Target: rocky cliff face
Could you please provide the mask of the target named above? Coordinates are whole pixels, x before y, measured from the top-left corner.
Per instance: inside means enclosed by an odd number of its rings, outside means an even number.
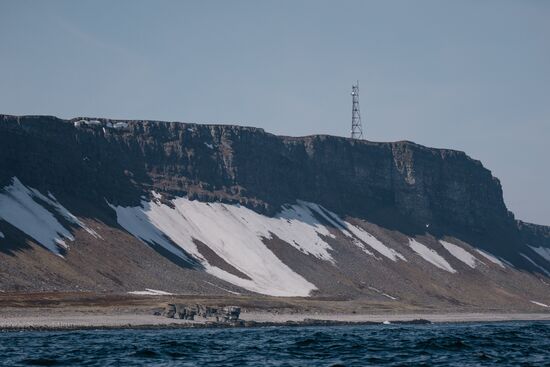
[[[0,160],[0,176],[4,183],[14,175],[31,185],[94,200],[103,200],[123,204],[135,204],[141,195],[148,195],[151,189],[171,195],[187,195],[192,198],[238,202],[261,212],[275,213],[282,204],[294,202],[298,199],[315,202],[341,214],[359,216],[388,224],[397,218],[422,228],[428,226],[433,230],[458,229],[477,233],[515,225],[505,206],[499,181],[479,162],[458,151],[428,148],[409,142],[377,143],[330,136],[311,136],[300,138],[274,136],[257,128],[217,125],[200,125],[171,122],[128,121],[126,127],[106,128],[110,120],[99,119],[102,125],[73,124],[80,119],[68,121],[46,116],[26,117],[0,116]]]
[[[196,273],[205,269],[215,276],[220,269],[237,277],[232,285],[247,284],[258,275],[216,245],[218,239],[200,231],[183,244],[194,243],[178,260],[178,226],[170,227],[158,219],[181,214],[179,226],[186,226],[196,211],[210,217],[212,229],[227,218],[228,209],[241,225],[249,220],[258,221],[266,228],[262,238],[270,254],[300,274],[292,276],[307,289],[319,288],[319,292],[366,292],[379,286],[367,287],[361,273],[368,270],[367,279],[392,279],[394,292],[401,292],[400,287],[424,282],[412,265],[418,254],[437,267],[453,274],[458,267],[434,254],[445,250],[468,266],[468,273],[479,264],[495,267],[499,272],[504,263],[494,257],[489,261],[465,255],[454,247],[441,247],[440,239],[449,238],[472,251],[488,251],[521,271],[547,272],[546,256],[550,235],[549,228],[516,221],[503,203],[501,184],[481,163],[458,151],[428,148],[409,142],[379,143],[329,136],[286,137],[273,135],[257,128],[219,125],[202,125],[174,122],[134,121],[82,118],[67,120],[46,116],[0,116],[0,200],[3,188],[12,187],[12,191],[4,194],[5,202],[13,203],[20,199],[16,194],[12,177],[17,177],[25,200],[58,210],[53,217],[58,218],[66,207],[81,220],[80,224],[67,216],[59,222],[73,228],[95,229],[99,236],[94,238],[76,237],[84,244],[67,253],[67,261],[51,260],[62,288],[66,285],[126,289],[131,285],[148,284],[150,274],[173,288],[193,292],[207,284],[222,289],[211,276]],[[5,276],[11,287],[31,287],[32,281],[24,275],[40,268],[43,285],[47,286],[52,273],[42,273],[43,259],[37,260],[26,250],[31,238],[3,222],[0,212],[0,252],[7,254]],[[299,237],[303,234],[294,227],[295,214],[304,229],[317,233],[310,242],[284,238],[287,230]],[[239,206],[224,207],[195,205],[192,201],[241,204],[260,216],[241,210]],[[441,292],[448,287],[448,279],[442,276],[442,284],[430,291],[415,290],[445,299]],[[95,255],[94,266],[87,269],[83,253],[91,250]],[[121,263],[105,263],[98,253],[126,259]],[[361,256],[371,256],[376,260],[358,260],[357,245],[365,246]],[[189,280],[183,289],[181,283],[174,283],[174,273]],[[321,248],[307,250],[308,243],[322,239]],[[337,274],[326,262],[346,264]],[[269,289],[268,285],[257,281],[247,289]],[[149,244],[158,254],[141,248],[137,238]],[[152,259],[166,269],[166,274],[143,259]],[[153,226],[148,233],[129,219]],[[29,270],[24,272],[18,255],[24,257]],[[412,242],[412,238],[422,238],[429,247]],[[157,259],[159,254],[172,262],[168,265]],[[382,267],[380,262],[384,256],[389,263]],[[433,274],[427,273],[426,281],[433,281]],[[524,280],[514,280],[513,289]],[[283,280],[286,268],[279,267]],[[120,275],[121,267],[128,275]],[[186,233],[197,230],[191,226]]]

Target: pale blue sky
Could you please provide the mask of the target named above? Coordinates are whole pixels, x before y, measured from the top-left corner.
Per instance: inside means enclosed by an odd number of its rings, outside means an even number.
[[[518,218],[550,226],[550,1],[463,0],[457,1],[257,1],[50,1],[0,0],[0,114],[48,114],[68,118],[80,116],[224,123],[257,126],[274,133],[288,135],[327,134],[349,136],[351,102],[349,91],[354,80],[360,79],[363,124],[368,140],[380,141],[410,140],[430,146],[458,149],[483,162],[503,183],[506,203]]]

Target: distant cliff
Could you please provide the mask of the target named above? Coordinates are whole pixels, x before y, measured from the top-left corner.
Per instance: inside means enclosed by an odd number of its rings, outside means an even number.
[[[0,179],[5,180],[15,175],[31,185],[95,200],[107,199],[113,202],[134,203],[151,189],[174,195],[187,195],[191,198],[239,202],[261,212],[273,213],[282,205],[300,199],[319,203],[336,212],[388,221],[396,216],[415,225],[465,229],[479,232],[492,228],[513,225],[513,216],[509,214],[503,201],[500,183],[481,163],[458,151],[424,147],[410,142],[378,143],[331,136],[284,137],[272,135],[257,128],[223,125],[202,125],[173,122],[127,121],[116,128],[110,127],[115,121],[102,119],[94,120],[101,123],[91,124],[92,119],[75,119],[68,121],[46,116],[0,116]],[[74,124],[80,120],[89,122]]]

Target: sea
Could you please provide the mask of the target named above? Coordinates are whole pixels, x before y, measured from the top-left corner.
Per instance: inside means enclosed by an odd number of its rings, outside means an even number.
[[[0,365],[11,366],[290,366],[544,366],[550,366],[550,322],[504,322],[500,323],[446,323],[426,325],[370,325],[366,326],[274,327],[216,329],[142,329],[70,331],[0,332]]]

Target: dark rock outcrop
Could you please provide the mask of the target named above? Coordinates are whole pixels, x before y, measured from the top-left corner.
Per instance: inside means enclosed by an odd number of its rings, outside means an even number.
[[[406,222],[421,229],[428,225],[433,230],[450,228],[476,233],[482,233],[498,228],[516,227],[513,217],[507,210],[502,198],[502,190],[498,180],[479,162],[458,151],[428,148],[409,142],[379,143],[329,136],[312,136],[297,138],[275,136],[257,128],[217,125],[201,125],[172,122],[130,121],[122,128],[109,128],[114,121],[99,118],[100,124],[74,126],[77,119],[68,121],[46,116],[18,116],[0,116],[0,184],[4,184],[15,175],[29,185],[87,199],[128,205],[138,203],[141,195],[149,195],[152,189],[171,195],[187,195],[191,198],[237,202],[261,212],[275,213],[281,205],[300,199],[315,202],[341,214],[365,218],[391,226]]]
[[[229,322],[238,320],[240,315],[241,310],[240,307],[234,306],[227,306],[222,309],[222,316],[224,321]]]
[[[518,227],[521,239],[524,243],[530,246],[539,247],[545,247],[550,248],[550,227],[546,226],[539,225],[518,221]]]
[[[458,151],[425,147],[408,141],[381,143],[330,136],[287,137],[270,134],[258,128],[222,125],[202,125],[174,122],[144,121],[119,121],[83,118],[64,120],[48,116],[16,116],[0,115],[0,187],[5,187],[14,175],[27,185],[43,192],[51,192],[62,201],[72,202],[71,212],[79,217],[96,218],[108,225],[117,226],[116,219],[108,204],[128,206],[138,205],[143,197],[150,200],[152,190],[162,193],[164,200],[185,195],[191,199],[239,203],[259,212],[272,215],[284,205],[299,200],[314,202],[344,217],[353,217],[411,236],[429,233],[436,237],[451,236],[506,259],[517,258],[518,248],[527,244],[549,246],[550,231],[547,227],[518,222],[505,206],[499,181],[479,162]],[[219,262],[219,266],[237,275],[239,271]],[[519,258],[519,264],[527,269],[531,266]],[[214,263],[214,255],[202,251]]]
[[[188,320],[194,320],[196,315],[209,321],[232,323],[238,321],[240,316],[241,308],[236,306],[214,307],[199,304],[192,306],[188,306],[184,304],[167,304],[161,315],[167,318],[172,318]]]
[[[174,318],[176,313],[176,305],[174,304],[168,304],[165,308],[163,312],[162,311],[162,316],[163,316],[167,318]]]

